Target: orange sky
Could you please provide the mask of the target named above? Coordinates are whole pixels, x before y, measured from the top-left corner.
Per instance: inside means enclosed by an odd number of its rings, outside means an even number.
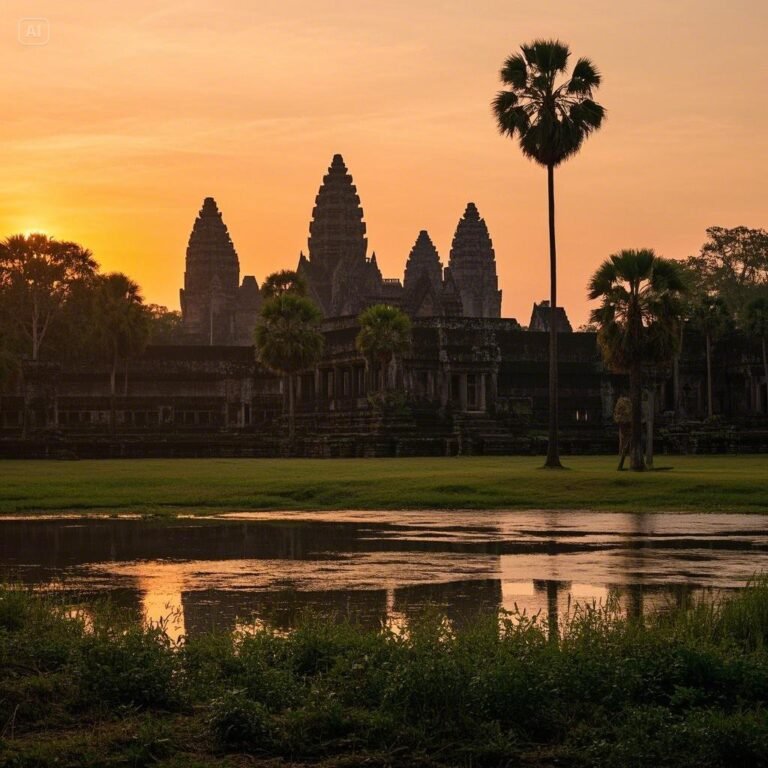
[[[215,196],[239,253],[242,273],[262,278],[275,268],[293,267],[306,241],[313,199],[332,154],[341,151],[359,189],[368,225],[369,242],[386,277],[399,277],[419,229],[427,228],[446,263],[454,228],[468,200],[476,202],[494,240],[505,313],[527,323],[532,302],[547,296],[546,174],[496,133],[489,106],[503,59],[521,43],[540,36],[562,38],[577,55],[590,55],[605,76],[598,98],[609,111],[605,126],[557,175],[561,299],[576,326],[586,319],[585,283],[598,263],[617,248],[650,246],[669,258],[697,252],[708,226],[768,226],[768,67],[765,56],[768,4],[763,0],[693,0],[497,2],[318,0],[244,1],[6,0],[0,7],[0,94],[4,106],[0,129],[0,235],[37,229],[90,246],[105,270],[124,270],[141,284],[148,300],[177,308],[188,235],[204,196]],[[17,38],[20,18],[47,18],[51,38],[45,46],[20,45]]]

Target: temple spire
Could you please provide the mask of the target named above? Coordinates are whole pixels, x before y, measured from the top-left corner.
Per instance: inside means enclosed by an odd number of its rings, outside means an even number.
[[[419,234],[406,262],[404,277],[404,289],[406,293],[413,289],[421,276],[425,274],[435,290],[439,292],[442,281],[442,265],[437,251],[427,231],[422,229]]]
[[[234,326],[234,309],[239,287],[239,259],[221,214],[213,197],[206,197],[195,221],[188,241],[184,287],[180,293],[184,329],[191,339],[205,340],[209,343],[226,343],[231,340]]]
[[[450,253],[449,266],[462,301],[464,315],[472,317],[501,317],[501,293],[498,289],[498,283],[493,245],[485,222],[480,216],[475,203],[469,202],[457,226]]]
[[[298,269],[308,284],[312,298],[320,305],[326,315],[352,311],[364,301],[365,296],[380,289],[376,283],[382,281],[375,262],[366,261],[367,248],[366,229],[363,211],[356,187],[341,155],[335,154],[317,194],[309,229],[308,258],[299,262]]]

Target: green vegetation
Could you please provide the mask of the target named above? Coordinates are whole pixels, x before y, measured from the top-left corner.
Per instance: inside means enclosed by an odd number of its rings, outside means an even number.
[[[75,511],[80,512],[99,511],[174,514],[181,511],[204,514],[227,510],[464,509],[586,509],[620,511],[766,512],[768,508],[768,485],[760,480],[768,475],[768,456],[663,456],[659,463],[674,469],[637,474],[615,472],[615,457],[569,457],[570,471],[556,474],[540,472],[540,458],[534,457],[486,457],[324,460],[180,459],[173,460],[35,461],[0,462],[0,514]]]
[[[270,276],[270,297],[264,302],[254,333],[257,358],[265,367],[284,376],[288,393],[288,436],[291,441],[295,438],[295,377],[299,372],[313,368],[323,354],[324,338],[320,329],[322,314],[316,305],[308,298],[300,294],[304,283],[293,273],[285,271]]]
[[[74,613],[59,602],[10,587],[0,588],[0,763],[6,766],[132,766],[283,765],[285,760],[328,766],[570,765],[575,766],[760,766],[768,762],[768,714],[764,706],[768,680],[768,580],[759,579],[729,601],[684,606],[640,620],[626,618],[613,606],[577,607],[561,624],[561,638],[552,638],[538,615],[478,616],[458,631],[436,613],[425,615],[402,632],[363,629],[357,625],[309,616],[289,635],[260,626],[246,632],[188,638],[175,647],[159,626],[142,627],[136,617],[102,607],[91,613]]]
[[[358,319],[360,330],[356,338],[356,349],[365,357],[370,371],[377,362],[379,366],[381,390],[391,389],[394,383],[391,374],[391,364],[410,349],[412,341],[412,326],[410,318],[398,308],[384,304],[379,304],[370,307],[360,314]]]
[[[604,361],[613,370],[628,373],[631,405],[631,430],[629,448],[631,468],[637,472],[646,468],[641,439],[643,368],[664,366],[672,362],[677,348],[682,307],[681,298],[685,293],[686,287],[681,270],[676,262],[658,257],[652,249],[630,250],[619,251],[603,262],[591,278],[589,285],[589,299],[601,299],[601,305],[591,313],[591,321],[598,327],[598,341]],[[623,469],[624,455],[622,451],[618,468]]]

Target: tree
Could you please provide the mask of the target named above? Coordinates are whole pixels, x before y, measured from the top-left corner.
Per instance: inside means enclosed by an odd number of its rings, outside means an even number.
[[[290,270],[282,270],[271,274],[267,277],[262,285],[261,290],[263,297],[267,300],[286,293],[292,293],[299,296],[306,296],[307,292],[306,282],[296,271]]]
[[[727,329],[730,319],[730,314],[725,300],[719,296],[704,294],[698,300],[692,308],[691,317],[691,322],[703,335],[705,340],[706,362],[707,410],[708,417],[712,417],[714,413],[713,406],[711,352],[712,345]]]
[[[97,339],[111,361],[110,380],[110,427],[113,433],[116,427],[116,377],[118,362],[140,352],[149,337],[149,320],[138,285],[122,273],[113,273],[98,277],[93,294],[94,320]]]
[[[605,117],[605,109],[593,100],[593,92],[600,86],[601,76],[593,63],[587,58],[579,58],[568,77],[567,70],[570,53],[568,46],[558,41],[538,40],[521,47],[521,52],[507,58],[499,75],[506,88],[498,93],[492,104],[499,131],[511,138],[517,137],[523,155],[547,168],[549,229],[550,291],[551,318],[557,315],[557,255],[556,251],[554,169],[579,151],[586,138],[601,126]],[[550,323],[549,383],[549,439],[545,467],[561,468],[558,440],[558,374],[557,333],[556,322]]]
[[[20,372],[20,360],[14,349],[11,341],[4,333],[0,332],[0,426],[2,426],[2,412],[1,401],[6,387],[17,377]]]
[[[8,303],[12,320],[29,345],[32,360],[37,361],[52,324],[66,301],[75,282],[93,280],[96,273],[97,265],[90,251],[73,242],[62,242],[42,234],[11,236],[0,244],[0,289],[3,293],[3,301]]]
[[[741,226],[733,228],[711,227],[706,230],[707,238],[698,255],[689,257],[688,263],[699,275],[705,289],[711,296],[719,296],[725,301],[732,315],[741,318],[754,290],[761,287],[768,287],[768,231]]]
[[[371,365],[374,361],[378,362],[381,370],[382,389],[390,388],[389,373],[391,362],[410,348],[412,327],[409,317],[396,307],[379,303],[368,308],[360,314],[358,321],[360,328],[356,340],[356,347]]]
[[[313,366],[321,358],[324,342],[324,338],[320,330],[322,314],[313,302],[307,298],[291,292],[283,292],[265,301],[254,331],[254,337],[258,359],[268,368],[284,376],[287,382],[289,419],[289,440],[293,442],[295,435],[294,377],[297,373]]]
[[[146,308],[149,324],[149,343],[156,345],[178,345],[183,341],[182,316],[180,312],[171,310],[164,306],[150,303]]]
[[[601,305],[591,313],[591,321],[599,325],[598,341],[606,364],[613,369],[629,374],[632,420],[630,442],[630,468],[637,471],[645,469],[641,445],[643,367],[671,361],[678,343],[678,326],[681,310],[680,299],[685,291],[685,285],[679,265],[673,261],[660,258],[650,249],[637,250],[623,250],[604,261],[591,278],[588,289],[590,300],[601,299]]]
[[[766,384],[766,397],[768,397],[768,354],[767,350],[768,342],[768,298],[761,297],[754,300],[747,305],[745,315],[745,326],[748,333],[761,340],[761,346],[764,377]],[[765,402],[765,409],[768,413],[768,402]]]

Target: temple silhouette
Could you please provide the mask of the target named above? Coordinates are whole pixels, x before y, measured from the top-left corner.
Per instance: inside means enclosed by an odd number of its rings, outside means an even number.
[[[447,267],[443,267],[440,257],[426,230],[420,232],[406,261],[403,280],[383,277],[374,252],[369,256],[363,208],[356,187],[341,155],[335,154],[316,196],[309,228],[308,251],[299,255],[296,271],[305,279],[310,296],[328,319],[355,316],[371,305],[382,303],[395,305],[413,317],[458,317],[501,318],[501,301],[494,250],[488,230],[474,203],[468,203],[455,231]],[[238,256],[215,200],[209,197],[205,200],[193,227],[187,248],[184,287],[179,294],[187,342],[198,344],[250,344],[262,298],[255,276],[245,276],[240,284]]]
[[[108,362],[25,363],[24,385],[2,394],[0,456],[78,456],[383,456],[545,453],[548,400],[549,327],[555,321],[559,335],[561,445],[565,453],[604,453],[616,450],[617,438],[612,416],[616,398],[626,390],[626,379],[605,368],[594,333],[574,331],[562,306],[554,314],[548,302],[533,303],[528,327],[502,315],[492,237],[474,202],[468,203],[457,225],[446,264],[425,229],[419,232],[404,262],[403,279],[384,277],[368,244],[363,208],[354,182],[341,156],[335,154],[319,188],[311,216],[307,249],[294,263],[323,314],[324,354],[315,367],[296,375],[297,441],[286,445],[286,381],[257,362],[252,337],[263,297],[255,275],[240,276],[240,258],[214,198],[205,198],[189,237],[181,292],[182,344],[149,346],[142,354],[123,361],[117,397],[112,400]],[[677,371],[659,372],[655,395],[658,452],[764,451],[768,434],[751,423],[768,401],[760,376],[761,358],[755,340],[733,333],[716,343],[713,354],[713,395],[718,415],[752,421],[741,432],[724,425],[680,427],[681,421],[704,418],[706,397],[703,342],[690,330]],[[412,317],[412,347],[397,363],[394,392],[384,400],[373,384],[379,374],[357,351],[358,313],[380,301],[397,306]],[[109,428],[114,404],[116,429]]]

